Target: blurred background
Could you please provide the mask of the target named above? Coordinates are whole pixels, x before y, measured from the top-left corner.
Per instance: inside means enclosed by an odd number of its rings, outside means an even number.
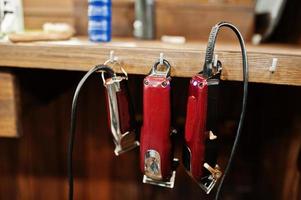
[[[21,112],[19,118],[20,135],[16,137],[0,137],[0,200],[62,200],[67,198],[66,146],[72,96],[76,85],[84,72],[66,71],[18,69],[14,72],[17,78]],[[187,41],[207,41],[211,27],[219,21],[230,21],[239,28],[247,42],[257,45],[273,43],[280,43],[301,46],[301,0],[158,0],[154,1],[130,0],[112,0],[112,38],[136,38],[140,40],[161,40],[163,36],[181,36]],[[300,87],[281,85],[276,86],[256,83],[250,85],[247,116],[237,156],[230,174],[226,181],[222,200],[238,199],[249,200],[259,199],[288,200],[301,200],[301,185],[300,181],[301,159],[300,146],[301,136],[300,109],[301,96]],[[137,200],[186,199],[212,199],[212,195],[207,196],[187,175],[181,165],[177,171],[175,189],[168,189],[142,184],[142,176],[139,169],[138,149],[116,158],[113,152],[114,146],[107,125],[104,94],[104,89],[96,76],[86,86],[80,98],[79,115],[74,157],[75,191],[75,199],[110,199],[114,200],[125,199]],[[4,6],[8,0],[0,0],[1,28],[2,33],[8,26],[13,30],[40,31],[45,23],[67,23],[74,31],[74,36],[86,40],[88,36],[88,0],[32,0],[14,1],[20,3],[16,12],[20,14],[22,24],[2,22],[10,14]],[[224,139],[221,145],[220,159],[223,167],[227,161],[239,117],[241,99],[232,97],[241,97],[241,84],[237,82],[225,81],[221,90],[221,114],[220,131]],[[174,121],[180,133],[178,137],[176,157],[181,158],[181,153],[186,107],[186,94],[189,78],[174,78],[174,99],[176,99],[173,109],[176,117]],[[136,117],[141,120],[142,106],[142,75],[130,75],[130,87],[134,94],[135,108],[138,113]],[[225,30],[219,37],[219,41],[232,43],[236,41],[232,33]],[[149,2],[147,18],[143,2]],[[16,19],[8,18],[8,22]]]
[[[160,39],[162,35],[178,36],[182,36],[189,40],[206,40],[211,26],[220,21],[229,21],[237,25],[247,41],[252,41],[256,44],[263,41],[268,42],[300,43],[300,29],[299,22],[301,17],[300,10],[300,1],[296,0],[193,0],[112,0],[112,36],[115,37],[142,37],[150,39]],[[48,22],[57,23],[66,23],[72,26],[75,30],[77,35],[87,35],[88,31],[88,0],[26,0],[20,1],[0,0],[0,10],[2,21],[5,17],[5,13],[9,15],[5,10],[5,2],[15,2],[15,7],[22,7],[17,9],[16,13],[24,13],[24,24],[20,25],[22,30],[38,30],[42,28],[44,24]],[[221,40],[230,40],[234,37],[229,33],[221,34]],[[144,32],[138,29],[142,27],[137,21],[143,24]],[[2,25],[2,31],[6,28]],[[20,18],[23,24],[23,17]]]

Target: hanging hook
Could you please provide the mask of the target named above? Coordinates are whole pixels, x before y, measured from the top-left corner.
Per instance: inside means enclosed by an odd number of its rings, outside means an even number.
[[[215,53],[214,58],[213,62],[214,61],[213,65],[216,69],[217,68],[218,62],[218,55],[216,54]]]
[[[110,61],[113,62],[114,62],[114,51],[112,49],[110,52]]]
[[[278,62],[278,58],[273,58],[272,61],[272,63],[269,69],[270,72],[273,73],[276,71],[277,63]]]
[[[104,62],[105,65],[109,63],[115,64],[113,63],[118,62],[118,57],[114,56],[114,52],[115,51],[111,50],[109,55],[109,59]]]
[[[113,68],[115,64],[116,66],[116,64],[119,65],[121,71],[127,78],[128,76],[128,74],[127,73],[122,66],[122,63],[120,62],[118,57],[114,55],[114,51],[112,50],[111,50],[109,55],[109,59],[103,63],[105,64],[103,65],[109,65],[107,64],[111,63]]]
[[[161,51],[159,59],[159,64],[162,65],[164,64],[164,55]]]
[[[119,65],[120,69],[120,70],[124,75],[127,80],[128,75],[127,73],[122,66],[122,63],[120,62],[118,57],[114,55],[114,50],[111,50],[109,54],[109,59],[104,62],[104,65],[108,65],[111,64],[113,68],[116,64]],[[105,87],[105,81],[104,72],[102,72],[102,79]],[[116,75],[117,74],[113,75],[116,76]]]

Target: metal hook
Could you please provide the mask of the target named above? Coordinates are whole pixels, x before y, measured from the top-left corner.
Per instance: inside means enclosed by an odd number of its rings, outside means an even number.
[[[216,53],[214,56],[214,61],[213,66],[216,67],[217,67],[218,61],[218,55]]]
[[[104,75],[104,71],[102,71],[101,75],[104,87],[106,87],[106,83]]]
[[[159,64],[160,66],[160,61],[157,61],[153,66],[149,74],[152,75],[156,75],[168,77],[170,76],[171,66],[169,62],[165,59],[163,59],[163,63],[162,66],[163,64],[166,68],[166,70],[164,71],[158,71],[157,68]]]
[[[164,55],[161,51],[159,61],[160,65],[163,65],[164,63]]]
[[[112,49],[110,52],[110,61],[113,62],[114,62],[114,51]]]
[[[269,69],[270,72],[273,73],[276,71],[277,63],[278,62],[278,58],[273,58],[272,61],[272,63]]]
[[[115,64],[113,63],[117,62],[117,60],[114,55],[114,51],[112,50],[111,50],[109,55],[109,59],[104,62],[104,65],[108,65],[110,63]],[[102,71],[101,75],[103,82],[103,84],[106,88],[106,83],[104,75],[104,71]]]
[[[114,52],[115,51],[111,50],[109,55],[109,59],[104,62],[105,66],[106,65],[109,63],[114,63],[118,61],[118,57],[114,56]]]
[[[118,64],[120,68],[120,69],[125,76],[126,77],[128,77],[128,74],[127,73],[122,66],[122,64],[123,63],[119,62],[119,58],[118,57],[114,55],[114,51],[112,49],[110,52],[109,59],[103,63],[105,64],[103,65],[108,65],[110,63],[114,66],[116,64]]]

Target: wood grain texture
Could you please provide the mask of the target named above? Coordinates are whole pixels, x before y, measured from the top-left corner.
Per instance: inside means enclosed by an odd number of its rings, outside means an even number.
[[[163,35],[180,35],[185,37],[188,39],[206,39],[210,30],[208,27],[210,27],[219,21],[230,21],[236,24],[240,29],[247,40],[249,41],[253,32],[254,14],[254,1],[246,0],[236,2],[226,1],[219,1],[208,3],[208,1],[201,0],[180,0],[172,1],[160,0],[156,2],[155,14],[156,22],[156,38],[159,38]],[[112,35],[119,37],[128,37],[133,36],[133,23],[135,19],[135,0],[112,0]],[[86,35],[88,22],[87,15],[87,11],[88,5],[87,1],[74,0],[74,8],[75,24],[78,35]],[[221,39],[229,41],[229,40],[233,41],[232,35],[228,33],[221,36]],[[199,23],[201,19],[203,23]]]
[[[282,198],[285,199],[300,199],[301,197],[301,173],[300,169],[301,163],[300,157],[301,159],[301,126],[300,124],[301,118],[297,118],[293,121],[292,132],[292,137],[289,138],[288,147],[288,154],[287,159],[284,163],[286,164],[286,169],[284,173],[284,177],[282,192]]]
[[[18,111],[17,106],[18,100],[17,87],[15,77],[12,73],[0,71],[0,137],[16,137],[19,135],[18,122]]]
[[[25,28],[28,29],[42,29],[42,25],[47,22],[50,22],[54,23],[63,22],[71,24],[69,25],[74,25],[74,17],[73,0],[54,0],[50,1],[46,0],[23,0],[24,18]]]
[[[188,39],[207,40],[210,30],[208,27],[211,27],[218,22],[223,21],[228,21],[236,25],[240,30],[246,41],[250,41],[253,34],[254,18],[254,5],[250,3],[246,5],[239,5],[222,2],[218,3],[206,3],[198,1],[177,1],[176,3],[173,1],[158,1],[156,4],[156,35],[158,39],[163,35],[178,35],[186,37]],[[220,39],[226,41],[235,41],[232,33],[227,31],[226,33],[220,36]]]
[[[22,42],[26,42],[45,41],[52,41],[69,40],[73,36],[73,32],[72,31],[66,32],[60,33],[62,32],[54,33],[50,33],[39,31],[35,31],[37,32],[30,32],[18,33],[14,33],[8,34],[8,37],[10,41],[15,43]]]
[[[67,23],[71,25],[75,24],[73,19],[69,17],[51,16],[26,16],[24,19],[25,27],[26,29],[33,30],[42,30],[43,24],[47,22],[56,23]]]
[[[257,185],[256,192],[260,194],[267,193],[266,199],[286,199],[299,200],[301,191],[300,182],[300,157],[298,158],[300,151],[300,144],[301,128],[300,124],[301,116],[301,106],[296,106],[301,100],[301,87],[295,87],[281,86],[277,87],[270,85],[265,86],[259,85],[253,90],[251,89],[250,95],[248,101],[249,113],[245,123],[257,123],[245,129],[248,133],[250,138],[249,142],[239,145],[247,151],[251,151],[258,156],[253,156],[249,165],[254,165],[259,171],[254,173],[255,184]],[[247,150],[248,144],[253,148]],[[268,160],[274,160],[270,163]],[[251,137],[257,138],[252,140]],[[249,110],[253,108],[253,111]]]
[[[0,199],[7,200],[67,200],[66,148],[69,128],[72,97],[76,85],[84,74],[83,72],[44,70],[15,69],[15,73],[20,81],[21,105],[24,109],[21,115],[21,120],[23,128],[23,136],[18,139],[0,138]],[[295,154],[292,150],[297,148],[297,142],[293,142],[295,135],[300,135],[300,128],[294,129],[294,125],[300,126],[300,107],[295,107],[301,100],[300,87],[280,86],[261,84],[250,84],[247,114],[239,146],[231,172],[226,180],[222,198],[227,199],[242,199],[247,200],[260,199],[286,200],[287,194],[283,182],[291,177],[288,172],[290,165],[296,164],[293,158]],[[78,118],[74,155],[75,195],[75,200],[79,199],[90,200],[98,199],[105,200],[152,200],[173,199],[177,200],[212,199],[212,196],[207,196],[185,172],[182,165],[178,167],[174,190],[142,184],[142,175],[139,170],[139,153],[138,149],[117,157],[113,153],[114,145],[107,125],[104,89],[101,83],[101,78],[99,74],[92,77],[83,88],[79,97]],[[221,148],[220,155],[222,169],[227,161],[235,132],[241,104],[241,83],[226,81],[221,84],[220,127]],[[176,141],[176,157],[181,159],[183,142],[183,131],[185,120],[188,78],[173,78],[172,109],[174,113],[173,123],[180,133]],[[142,115],[142,92],[143,76],[129,75],[129,87],[133,97],[135,109],[138,115]],[[288,181],[289,187],[298,187],[293,183]],[[300,200],[293,198],[289,200]],[[290,159],[289,163],[285,162]]]
[[[129,39],[116,39],[112,42],[98,44],[79,39],[65,42],[44,42],[24,44],[16,44],[4,43],[0,44],[0,66],[13,67],[32,68],[87,71],[94,65],[103,63],[108,59],[109,51],[114,50],[116,55],[124,62],[124,67],[127,72],[131,74],[145,74],[149,72],[153,64],[158,58],[160,52],[164,53],[165,58],[169,60],[172,66],[171,75],[179,77],[190,77],[202,69],[206,44],[203,42],[191,42],[184,45],[178,45],[164,44],[158,41],[140,41]],[[249,62],[249,78],[250,82],[256,82],[274,84],[297,85],[301,85],[301,51],[300,47],[277,45],[254,46],[248,45],[247,47]],[[216,48],[216,52],[223,65],[223,74],[222,78],[225,80],[242,80],[241,52],[238,46],[231,44],[218,44]],[[278,58],[277,68],[275,73],[268,72],[274,58]],[[115,70],[120,70],[117,66]]]
[[[19,200],[60,200],[67,199],[66,155],[72,97],[75,87],[83,74],[73,72],[30,70],[17,70],[20,81],[23,112],[22,113],[23,137],[17,140],[9,140],[0,138],[0,199]],[[114,156],[114,144],[107,125],[104,90],[99,76],[94,76],[87,83],[81,93],[79,100],[77,129],[74,153],[75,199],[99,199],[108,200],[129,199],[133,200],[144,199],[149,200],[170,199],[195,199],[195,195],[199,197],[205,196],[189,177],[181,167],[177,173],[177,179],[178,183],[174,190],[170,190],[158,187],[142,184],[142,176],[139,170],[139,153],[138,149],[118,157]],[[130,88],[141,88],[142,78],[131,79]],[[135,99],[135,107],[142,99],[138,95]],[[192,195],[187,197],[184,191]]]

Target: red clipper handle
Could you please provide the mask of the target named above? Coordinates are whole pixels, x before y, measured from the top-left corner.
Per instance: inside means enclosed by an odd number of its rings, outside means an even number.
[[[216,136],[212,133],[216,131],[216,120],[217,92],[219,81],[219,74],[209,78],[200,74],[193,76],[190,82],[189,88],[185,129],[185,140],[186,146],[184,147],[183,162],[184,165],[189,174],[198,182],[202,189],[204,189],[206,193],[209,193],[212,189],[221,175],[221,171],[216,163],[217,153],[217,147]]]
[[[141,130],[140,147],[140,167],[145,176],[142,182],[173,188],[175,172],[172,171],[173,157],[171,135],[171,119],[170,86],[171,77],[169,77],[170,65],[165,59],[164,64],[168,68],[165,72],[157,71],[156,67],[160,63],[156,63],[151,72],[144,80],[143,97],[143,125]]]
[[[206,79],[198,75],[196,75],[191,79],[189,87],[188,101],[187,106],[187,112],[185,128],[185,141],[188,148],[190,161],[186,167],[193,177],[198,180],[202,177],[204,168],[203,167],[205,156],[205,144],[206,138],[205,134],[206,128],[207,106],[208,92],[208,85]]]

